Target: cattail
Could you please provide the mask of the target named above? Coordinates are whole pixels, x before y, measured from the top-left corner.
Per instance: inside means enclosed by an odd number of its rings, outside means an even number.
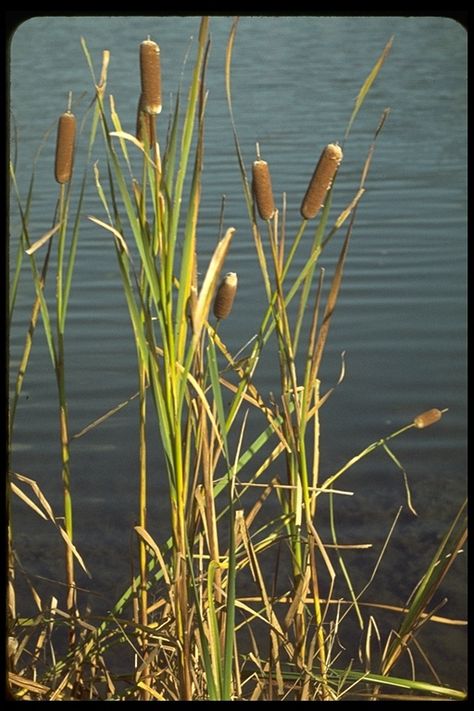
[[[76,120],[74,115],[69,110],[60,116],[58,123],[55,164],[55,178],[57,182],[61,184],[68,183],[71,178],[73,169],[74,147],[76,128]]]
[[[311,219],[315,217],[319,211],[324,205],[326,199],[327,193],[330,188],[337,170],[342,160],[343,156],[341,148],[336,144],[328,144],[322,153],[319,160],[301,205],[301,213],[304,219]]]
[[[136,136],[138,140],[145,144],[145,146],[149,146],[151,142],[150,120],[150,115],[144,110],[143,95],[140,95],[137,111],[136,132]]]
[[[152,115],[160,113],[162,109],[161,98],[160,50],[158,45],[149,39],[142,42],[140,46],[140,69],[141,77],[142,97],[143,101],[142,106],[142,110]]]
[[[271,178],[268,163],[262,159],[258,159],[253,162],[252,172],[253,182],[253,190],[259,214],[263,220],[268,220],[275,214],[275,208],[272,190]]]
[[[228,317],[231,311],[237,288],[238,281],[237,274],[233,272],[229,272],[225,276],[218,289],[215,297],[213,309],[215,317],[220,320]]]
[[[443,413],[438,409],[434,408],[429,410],[422,413],[414,418],[414,426],[421,429],[429,426],[435,423],[441,419]]]

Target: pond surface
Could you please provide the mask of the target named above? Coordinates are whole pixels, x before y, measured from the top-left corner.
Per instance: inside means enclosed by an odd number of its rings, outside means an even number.
[[[274,193],[287,195],[287,235],[299,227],[299,203],[323,145],[342,140],[357,92],[390,37],[394,34],[393,49],[355,123],[347,145],[333,200],[334,219],[353,197],[372,137],[384,108],[392,108],[378,143],[352,237],[343,286],[321,372],[324,391],[337,381],[344,350],[347,376],[321,412],[321,477],[325,478],[367,445],[408,423],[416,414],[431,407],[450,408],[440,423],[430,429],[410,432],[393,442],[393,450],[408,472],[417,519],[406,508],[402,476],[385,454],[373,454],[348,472],[344,487],[356,493],[338,502],[340,540],[374,542],[373,556],[350,559],[362,581],[366,580],[400,504],[404,510],[369,598],[401,605],[418,580],[466,494],[466,382],[466,166],[467,62],[465,30],[451,20],[441,18],[247,17],[241,20],[235,44],[232,79],[235,119],[247,167],[254,160],[256,140],[272,170]],[[108,85],[125,128],[133,132],[139,88],[138,45],[148,34],[160,44],[165,102],[158,129],[163,134],[191,35],[197,38],[198,18],[54,17],[33,19],[18,28],[11,45],[11,81],[12,141],[18,153],[16,178],[25,197],[33,158],[46,130],[53,127],[37,163],[37,178],[31,212],[32,237],[38,238],[51,227],[57,193],[53,172],[56,121],[72,90],[77,116],[82,117],[92,97],[91,82],[79,39],[83,35],[98,68],[102,49],[111,50]],[[112,241],[85,218],[89,215],[104,216],[91,179],[86,196],[66,333],[68,401],[73,434],[127,398],[137,390],[135,351]],[[136,401],[71,445],[76,541],[94,578],[80,581],[104,597],[88,596],[93,609],[106,610],[128,584],[137,502],[137,409]],[[238,228],[225,268],[239,273],[239,291],[231,320],[222,324],[222,334],[234,353],[254,335],[265,298],[245,209],[225,97],[224,58],[231,18],[212,18],[202,207],[199,225],[200,267],[203,271],[216,240],[222,194],[226,195],[225,224]],[[16,420],[11,467],[36,480],[58,513],[61,508],[56,389],[42,328],[38,330]],[[14,503],[15,548],[29,574],[62,580],[62,548],[49,527],[21,503]],[[426,636],[432,658],[445,683],[466,686],[465,631],[440,628]],[[150,442],[150,531],[161,543],[167,536],[165,475],[158,445]],[[29,268],[26,262],[10,338],[10,366],[14,383],[33,297]],[[466,616],[464,562],[457,560],[443,589],[449,601],[441,614],[455,618]],[[270,352],[257,384],[265,396],[278,387],[276,365]],[[331,276],[341,241],[335,239],[321,261]],[[18,242],[19,217],[12,209],[10,259],[12,268]],[[84,167],[80,149],[74,170],[77,189]],[[196,48],[194,40],[183,78],[186,87]],[[37,580],[45,596],[58,586]],[[78,145],[86,152],[87,136],[83,134]],[[304,249],[294,268],[303,265]],[[153,427],[149,439],[159,440]]]

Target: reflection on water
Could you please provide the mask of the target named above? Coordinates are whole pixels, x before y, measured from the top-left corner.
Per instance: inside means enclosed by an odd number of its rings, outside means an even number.
[[[334,217],[352,199],[371,138],[383,109],[393,109],[380,138],[354,231],[342,291],[322,370],[325,390],[338,380],[341,351],[346,350],[347,376],[322,412],[322,477],[328,475],[366,445],[398,428],[428,407],[450,408],[437,427],[398,439],[393,447],[409,473],[418,520],[404,512],[371,597],[399,601],[414,583],[464,496],[466,480],[466,37],[461,27],[443,18],[247,18],[242,18],[235,46],[233,72],[234,110],[245,161],[250,166],[258,140],[265,158],[271,165],[275,195],[288,194],[287,235],[299,226],[298,205],[323,144],[341,140],[357,91],[388,38],[395,34],[393,50],[355,124],[338,180],[333,207]],[[111,50],[109,86],[126,129],[133,130],[137,98],[139,42],[149,33],[160,42],[165,95],[176,90],[190,34],[196,33],[197,18],[39,18],[20,27],[13,41],[11,59],[11,106],[18,137],[18,180],[25,195],[32,157],[44,133],[64,108],[67,91],[73,90],[81,116],[91,98],[90,81],[78,38],[83,35],[97,64],[103,47]],[[136,392],[135,352],[111,239],[91,225],[86,215],[103,215],[91,182],[85,203],[67,333],[67,382],[72,432],[77,431]],[[137,504],[137,409],[134,401],[102,425],[71,444],[77,542],[94,576],[93,587],[109,596],[120,592],[129,573],[129,548]],[[230,18],[213,18],[202,208],[199,221],[200,271],[204,270],[216,239],[222,193],[226,195],[225,223],[238,228],[226,269],[238,272],[240,286],[232,320],[222,324],[222,335],[235,353],[255,332],[264,295],[244,206],[224,92],[223,64]],[[55,384],[43,335],[40,328],[17,415],[13,467],[37,480],[58,512],[60,505]],[[398,508],[405,500],[400,474],[386,457],[373,455],[348,474],[344,485],[356,494],[339,502],[338,523],[343,538],[381,543]],[[56,578],[58,551],[44,549],[52,534],[22,504],[14,507],[18,554],[29,570]],[[54,130],[38,159],[36,189],[32,208],[34,239],[50,228],[57,189],[52,177]],[[150,455],[150,531],[161,541],[167,508],[162,493],[166,479],[154,431]],[[16,371],[33,296],[26,264],[10,346],[12,372]],[[445,615],[463,616],[465,571],[459,562],[446,584],[449,602]],[[464,635],[454,633],[448,679],[465,685]],[[276,389],[274,352],[268,351],[255,382],[265,395]],[[336,238],[322,259],[330,276],[340,244]],[[19,217],[12,213],[12,255],[18,238]],[[164,137],[169,101],[164,107],[159,130]],[[356,559],[354,565],[366,579],[370,567]],[[74,173],[78,184],[84,167],[79,156]],[[304,245],[294,267],[304,264]],[[84,156],[87,136],[80,138]]]

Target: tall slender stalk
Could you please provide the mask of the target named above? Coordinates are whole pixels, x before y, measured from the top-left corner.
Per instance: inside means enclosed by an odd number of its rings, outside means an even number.
[[[69,208],[65,184],[61,184],[59,200],[59,220],[62,226],[59,232],[57,266],[56,289],[56,327],[57,349],[56,375],[59,404],[59,419],[62,471],[63,497],[65,529],[71,542],[73,542],[73,514],[71,484],[68,414],[65,380],[65,355],[64,348],[63,295],[63,271],[67,221]],[[67,595],[67,609],[70,613],[74,612],[76,605],[76,597],[74,575],[74,560],[71,546],[66,545],[65,550]],[[71,636],[71,644],[75,638]]]

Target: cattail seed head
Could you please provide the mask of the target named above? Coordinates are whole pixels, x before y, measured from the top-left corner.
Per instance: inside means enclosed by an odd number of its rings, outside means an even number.
[[[336,144],[328,144],[322,153],[319,160],[301,205],[301,213],[304,219],[311,219],[315,217],[319,211],[324,205],[328,191],[332,184],[334,177],[343,157],[342,149]]]
[[[424,428],[429,426],[439,421],[442,416],[442,412],[438,409],[434,408],[429,410],[422,413],[413,419],[414,424],[416,428]]]
[[[262,219],[267,220],[271,218],[275,212],[275,208],[273,196],[271,178],[268,163],[260,159],[253,161],[252,171],[253,183],[253,190],[259,214]]]
[[[142,142],[145,146],[149,146],[151,142],[150,115],[144,110],[143,95],[140,95],[137,110],[136,132],[136,136],[138,140]]]
[[[218,289],[215,297],[213,309],[215,317],[220,320],[228,317],[231,311],[233,304],[237,288],[238,280],[237,274],[233,272],[229,272],[225,276]]]
[[[55,178],[57,182],[61,184],[68,183],[71,178],[73,169],[74,149],[76,126],[76,120],[74,115],[69,111],[61,115],[58,122],[55,163]]]
[[[150,40],[144,40],[140,46],[140,66],[143,107],[142,110],[149,114],[158,114],[162,111],[161,94],[160,48],[156,43]]]

